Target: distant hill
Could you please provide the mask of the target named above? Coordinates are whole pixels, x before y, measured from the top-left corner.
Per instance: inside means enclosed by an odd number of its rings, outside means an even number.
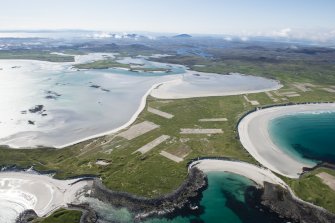
[[[188,34],[180,34],[178,35],[172,37],[174,38],[191,38],[192,36]]]

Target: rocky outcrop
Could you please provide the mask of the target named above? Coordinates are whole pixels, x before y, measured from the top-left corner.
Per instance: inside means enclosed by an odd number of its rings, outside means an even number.
[[[280,216],[294,220],[295,222],[308,223],[331,223],[335,222],[335,215],[321,208],[312,205],[305,202],[300,201],[292,197],[290,192],[277,185],[272,184],[265,181],[264,186],[263,193],[261,197],[261,203],[265,206],[269,208],[280,215]]]
[[[27,210],[26,210],[19,215],[16,220],[15,223],[32,223],[34,219],[36,219],[38,217],[34,210],[29,209]]]
[[[203,172],[196,168],[191,168],[187,178],[182,185],[173,192],[169,194],[160,197],[154,198],[146,198],[133,195],[128,193],[120,192],[113,191],[106,188],[99,180],[95,180],[93,184],[93,188],[91,196],[97,198],[102,201],[108,203],[117,208],[121,207],[125,207],[135,214],[135,220],[139,221],[150,216],[157,215],[161,215],[168,214],[181,209],[187,206],[191,207],[197,205],[192,202],[199,202],[199,196],[201,196],[201,192],[206,188],[207,184],[207,180],[206,176]]]
[[[82,215],[80,221],[80,223],[96,223],[98,221],[98,217],[96,213],[89,205],[90,204],[83,203],[85,204],[68,204],[68,207],[72,209],[76,209],[82,211]]]

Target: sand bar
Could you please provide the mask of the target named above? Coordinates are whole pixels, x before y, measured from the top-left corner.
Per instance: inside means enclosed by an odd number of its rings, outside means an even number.
[[[170,119],[174,117],[175,116],[166,112],[160,111],[160,110],[149,107],[148,108],[148,112],[158,115],[164,118]]]
[[[230,172],[244,176],[254,181],[259,185],[263,186],[263,182],[268,182],[281,185],[286,188],[286,184],[278,177],[269,170],[264,168],[261,168],[252,164],[251,164],[245,162],[231,161],[224,160],[206,159],[203,160],[196,161],[191,164],[191,168],[195,166],[201,170],[205,172],[222,171],[226,172]]]
[[[154,123],[147,121],[146,121],[133,125],[127,130],[117,135],[120,136],[129,140],[133,139],[137,137],[155,129],[159,127],[159,125],[157,125]]]
[[[161,151],[160,154],[161,155],[173,161],[178,163],[183,161],[183,159],[179,157],[165,151]]]
[[[145,145],[140,148],[134,152],[133,153],[139,152],[143,154],[147,153],[148,152],[157,146],[165,141],[171,137],[167,135],[163,135],[159,137]]]
[[[328,92],[331,93],[335,93],[335,89],[329,88],[322,88],[323,90]]]
[[[196,129],[186,128],[182,128],[180,132],[180,134],[221,134],[223,133],[222,129]]]
[[[265,93],[273,102],[277,102],[279,100],[277,98],[273,97],[273,95],[269,92],[265,92]]]
[[[260,77],[253,76],[235,73],[228,75],[224,75],[220,74],[199,72],[190,70],[187,70],[183,76],[174,80],[165,82],[159,85],[151,91],[151,96],[161,99],[175,99],[190,98],[201,97],[218,96],[237,95],[251,93],[256,93],[280,89],[282,86],[278,81],[267,79]]]
[[[203,119],[199,119],[199,122],[224,122],[229,120],[226,118],[205,118]]]
[[[329,174],[325,172],[322,172],[316,175],[317,176],[320,178],[321,178],[321,180],[333,190],[335,191],[335,178],[334,176]]]
[[[292,85],[298,89],[303,92],[312,91],[311,87],[315,87],[315,85],[308,83],[295,83]]]
[[[23,211],[27,209],[33,209],[40,217],[45,216],[59,208],[67,206],[67,204],[75,201],[79,192],[86,186],[89,184],[89,181],[78,181],[78,179],[70,180],[58,180],[46,175],[40,175],[24,172],[0,172],[0,222],[14,222],[15,218]]]
[[[245,149],[261,164],[275,172],[287,177],[294,178],[298,178],[302,172],[304,167],[311,167],[315,165],[314,163],[300,160],[286,153],[272,142],[268,130],[268,125],[270,120],[281,116],[309,112],[307,113],[330,111],[335,111],[335,104],[331,103],[326,103],[324,104],[311,104],[297,105],[273,107],[256,111],[243,118],[239,124],[238,129],[240,140]]]
[[[255,100],[249,100],[246,95],[244,95],[244,99],[252,105],[259,105],[259,102]]]

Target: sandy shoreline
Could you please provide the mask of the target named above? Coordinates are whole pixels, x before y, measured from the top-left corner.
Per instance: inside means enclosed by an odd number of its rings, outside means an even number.
[[[163,86],[167,85],[169,86],[173,86],[177,83],[179,83],[182,81],[179,77],[178,79],[170,80],[155,84],[150,88],[142,98],[140,105],[137,111],[133,115],[129,121],[123,125],[117,128],[112,130],[87,137],[70,143],[55,147],[59,149],[74,145],[81,142],[95,138],[100,137],[118,132],[128,127],[133,123],[134,123],[137,118],[146,106],[146,100],[149,95],[156,98],[161,99],[178,99],[189,98],[204,97],[219,96],[238,95],[248,93],[258,93],[268,91],[276,90],[282,87],[282,85],[278,83],[277,87],[272,88],[259,90],[255,91],[247,91],[249,90],[242,91],[230,92],[220,93],[220,92],[208,94],[200,93],[196,95],[194,94],[188,94],[190,95],[185,94],[185,96],[181,97],[176,97],[171,94],[165,92],[161,93],[156,92],[156,90]],[[198,72],[188,70],[187,72],[192,74],[195,73],[200,73]]]
[[[116,108],[114,117],[122,117],[116,119],[107,126],[100,124],[100,128],[94,124],[90,125],[90,113],[95,112],[109,118],[108,113],[102,111],[110,111],[113,103],[109,100],[116,100],[115,96],[107,96],[95,91],[89,95],[103,98],[99,103],[99,109],[75,109],[67,105],[67,97],[79,98],[82,92],[91,92],[91,88],[84,83],[74,87],[72,79],[66,80],[71,84],[65,85],[58,85],[62,80],[55,79],[53,84],[50,78],[46,79],[45,85],[50,85],[55,94],[63,95],[58,101],[48,100],[44,97],[38,101],[34,99],[40,96],[43,87],[38,91],[32,93],[29,89],[33,86],[35,87],[38,83],[31,84],[31,77],[26,75],[27,86],[23,85],[16,91],[15,98],[17,105],[4,110],[3,123],[1,131],[1,144],[14,148],[34,148],[44,146],[58,148],[64,148],[91,139],[115,133],[131,125],[146,106],[146,100],[149,95],[159,98],[173,99],[231,95],[261,92],[281,88],[280,84],[276,81],[253,76],[237,74],[223,75],[186,70],[183,74],[166,75],[160,79],[148,80],[145,86],[136,97],[136,105],[130,106],[132,112],[126,113],[119,113],[125,105],[122,101],[119,108]],[[77,71],[72,69],[71,65],[103,59],[105,54],[97,53],[87,55],[75,56],[75,62],[56,63],[28,60],[0,60],[0,62],[5,62],[6,68],[4,72],[13,72],[13,74],[22,76],[25,72],[32,73],[36,70],[44,77],[44,72],[49,69],[56,73],[63,72],[72,74],[66,77],[74,78]],[[26,110],[32,108],[36,104],[44,105],[47,114],[33,114]],[[127,88],[123,87],[124,97],[132,99],[132,94],[127,93]],[[105,77],[101,75],[95,81],[98,87],[104,85],[98,82]],[[11,79],[13,75],[7,75],[11,84],[15,87],[17,83]],[[12,103],[11,97],[7,97],[7,101],[2,105]],[[108,82],[104,88],[116,88]],[[9,91],[4,88],[1,94],[5,95]],[[11,68],[17,63],[21,66],[16,69]],[[87,100],[80,100],[81,104],[86,105]],[[68,129],[72,133],[67,135],[63,134]],[[87,74],[83,73],[86,79],[91,77]],[[161,90],[167,86],[169,91]],[[120,78],[117,73],[113,78]],[[142,81],[136,79],[133,83]],[[108,57],[114,57],[111,53]],[[62,133],[58,132],[60,128]],[[24,102],[20,101],[25,98]],[[178,83],[182,83],[181,87]],[[20,92],[24,90],[28,92]],[[17,110],[12,109],[17,107]]]
[[[278,185],[288,190],[288,191],[294,199],[302,203],[320,210],[324,211],[326,209],[305,201],[296,196],[290,187],[281,179],[268,169],[262,168],[249,163],[238,161],[221,160],[213,159],[203,159],[196,161],[192,162],[189,166],[189,168],[196,167],[205,172],[228,172],[240,175],[245,177],[255,182],[259,186],[263,187],[265,182],[267,182]]]
[[[220,89],[220,91],[216,90],[206,89],[202,89],[198,85],[198,89],[192,89],[193,85],[200,80],[192,79],[192,75],[198,77],[205,79],[209,79],[209,77],[221,76],[225,76],[221,74],[199,72],[191,70],[186,70],[186,74],[182,74],[189,80],[186,81],[182,78],[167,82],[163,83],[157,88],[152,90],[151,95],[152,96],[159,99],[179,99],[196,98],[203,97],[222,96],[226,96],[239,95],[253,93],[258,93],[276,90],[280,89],[282,86],[278,81],[272,80],[276,84],[272,87],[268,88],[264,88],[260,90],[256,90],[246,89],[241,90],[237,89]],[[270,80],[265,78],[256,76],[235,73],[232,74],[226,75],[227,78],[231,77],[235,75],[241,75],[247,77],[256,77],[260,79]],[[240,88],[243,84],[239,86]]]
[[[259,162],[266,167],[275,172],[284,176],[297,179],[302,172],[304,167],[312,167],[316,164],[310,163],[306,163],[286,153],[273,143],[268,132],[268,125],[269,121],[277,117],[299,113],[303,113],[335,111],[335,104],[331,103],[327,103],[323,104],[307,104],[273,107],[259,110],[250,114],[243,118],[239,124],[238,129],[240,140],[245,149]]]
[[[79,179],[67,180],[57,180],[47,175],[42,175],[26,172],[0,172],[0,208],[1,206],[0,215],[0,222],[13,222],[18,215],[25,210],[29,209],[33,209],[39,217],[45,216],[62,207],[66,207],[68,203],[75,202],[79,193],[80,193],[85,186],[89,185],[89,181],[83,181],[75,182]]]
[[[142,98],[141,101],[140,105],[136,112],[133,115],[128,122],[123,125],[119,127],[106,132],[101,133],[84,138],[70,143],[55,147],[59,149],[74,145],[81,142],[96,138],[104,136],[118,132],[128,127],[135,122],[137,118],[144,109],[146,106],[146,100],[147,98],[150,94],[152,90],[156,88],[160,85],[167,82],[169,82],[171,81],[166,81],[166,82],[158,83],[153,85],[146,93]]]
[[[280,185],[286,188],[288,186],[282,180],[269,170],[264,168],[259,167],[249,163],[237,161],[220,160],[212,159],[202,159],[204,160],[194,161],[189,167],[196,167],[205,172],[211,172],[220,171],[229,172],[244,176],[249,179],[261,186],[263,186],[264,182],[267,182]]]

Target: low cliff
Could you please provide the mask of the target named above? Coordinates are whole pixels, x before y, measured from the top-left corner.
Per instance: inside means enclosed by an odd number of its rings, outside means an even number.
[[[323,209],[301,201],[294,199],[288,191],[277,185],[265,182],[262,196],[261,197],[261,203],[272,210],[277,213],[281,216],[294,220],[295,222],[308,223],[331,223],[335,222],[335,215]]]
[[[171,193],[160,197],[154,198],[146,198],[132,195],[132,194],[122,192],[118,192],[107,189],[99,180],[95,180],[93,184],[93,188],[91,196],[97,198],[102,201],[110,204],[115,207],[126,207],[135,214],[136,221],[150,216],[157,215],[161,215],[171,213],[176,210],[181,209],[188,205],[191,206],[193,201],[199,201],[199,199],[196,199],[207,186],[207,180],[206,176],[203,172],[196,168],[192,168],[189,172],[188,177],[181,186]]]

